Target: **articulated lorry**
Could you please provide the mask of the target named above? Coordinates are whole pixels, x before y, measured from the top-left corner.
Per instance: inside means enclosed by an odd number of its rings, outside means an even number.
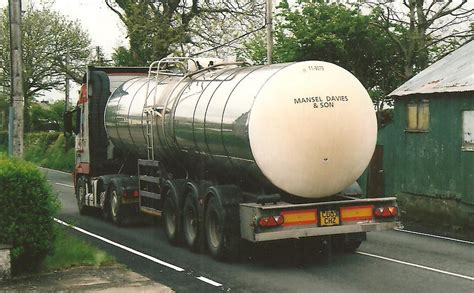
[[[165,233],[170,243],[183,242],[192,251],[201,251],[203,247],[217,260],[234,255],[241,241],[257,242],[301,238],[330,243],[349,251],[355,250],[365,238],[367,232],[393,229],[399,225],[396,198],[362,198],[356,181],[368,165],[375,147],[377,131],[376,117],[370,97],[360,82],[349,72],[333,64],[315,61],[256,66],[207,59],[165,58],[146,68],[104,67],[87,67],[76,108],[65,114],[65,130],[76,133],[74,182],[78,207],[81,213],[93,208],[100,209],[104,217],[122,225],[142,213],[162,218]]]

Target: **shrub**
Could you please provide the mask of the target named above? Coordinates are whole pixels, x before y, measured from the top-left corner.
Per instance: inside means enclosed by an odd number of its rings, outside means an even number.
[[[8,131],[6,130],[0,130],[0,145],[2,145],[6,147],[8,143]]]
[[[68,149],[65,152],[64,141],[64,135],[56,132],[40,132],[36,133],[30,133],[25,136],[25,159],[41,166],[64,171],[72,171],[74,166],[74,137],[67,138]]]
[[[55,236],[53,217],[59,206],[57,198],[53,193],[46,179],[34,165],[24,161],[8,159],[0,156],[0,242],[12,245],[11,255],[12,259],[12,272],[15,274],[36,269],[43,259],[52,249]]]

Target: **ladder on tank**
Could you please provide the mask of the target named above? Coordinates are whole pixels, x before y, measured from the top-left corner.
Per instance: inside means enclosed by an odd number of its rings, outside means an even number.
[[[153,131],[154,117],[163,115],[159,111],[163,109],[156,108],[157,89],[154,90],[152,104],[148,103],[151,89],[150,88],[150,84],[153,78],[156,86],[158,84],[159,76],[186,76],[190,71],[188,61],[192,61],[196,67],[198,63],[195,60],[189,57],[167,57],[153,63],[149,66],[148,75],[148,79],[146,91],[146,100],[144,109],[145,119],[145,137],[147,145],[147,154],[148,160],[155,161],[154,144],[154,133]]]

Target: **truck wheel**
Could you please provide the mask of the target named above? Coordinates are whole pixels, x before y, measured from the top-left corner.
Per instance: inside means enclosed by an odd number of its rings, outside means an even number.
[[[333,236],[332,244],[334,251],[341,253],[351,253],[358,249],[362,242],[364,238],[361,239],[362,236],[356,235],[346,235],[342,234],[344,235],[337,235]]]
[[[236,236],[232,235],[227,231],[224,207],[223,209],[218,200],[215,196],[212,196],[209,201],[207,206],[205,220],[205,235],[208,249],[212,257],[218,260],[231,260],[236,258],[238,254],[238,248],[240,239]]]
[[[362,242],[362,241],[355,240],[351,240],[344,244],[344,246],[343,251],[348,253],[352,253],[353,252],[359,248]]]
[[[79,212],[82,215],[87,214],[88,210],[89,212],[88,206],[86,206],[86,195],[88,188],[88,181],[86,177],[84,176],[80,176],[77,181],[76,196],[77,203]]]
[[[181,223],[181,219],[179,211],[179,206],[175,198],[172,193],[173,192],[170,188],[166,194],[166,198],[163,205],[163,220],[165,232],[168,240],[171,244],[175,245],[179,243],[181,230],[180,227]]]
[[[123,223],[122,199],[117,191],[116,187],[112,185],[110,191],[110,200],[109,204],[110,208],[110,213],[112,220],[115,224],[120,225]]]
[[[183,229],[184,239],[186,244],[190,250],[195,252],[199,250],[200,236],[200,230],[198,209],[196,201],[190,196],[187,196],[184,203],[183,212]]]

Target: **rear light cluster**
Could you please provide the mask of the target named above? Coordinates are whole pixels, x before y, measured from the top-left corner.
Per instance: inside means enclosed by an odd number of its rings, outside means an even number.
[[[284,218],[281,216],[269,216],[267,217],[263,217],[258,220],[258,222],[259,226],[263,228],[274,227],[282,225],[284,222]]]
[[[128,191],[128,193],[125,189],[123,192],[123,197],[137,197],[139,196],[139,192],[137,190],[133,191]]]
[[[385,218],[394,217],[398,216],[398,208],[394,206],[390,206],[388,207],[378,207],[374,209],[374,213],[375,217],[380,218]]]
[[[373,221],[374,218],[392,218],[398,216],[398,208],[395,206],[375,207],[372,205],[366,205],[364,206],[354,206],[342,207],[332,213],[336,215],[337,219],[334,225],[339,225],[339,218],[342,223],[361,221]],[[281,226],[301,225],[318,224],[318,212],[315,208],[310,210],[305,210],[283,211],[280,215],[266,216],[258,219],[258,225],[262,228],[267,228]],[[321,221],[322,223],[324,217],[321,213]],[[328,226],[322,224],[320,226]]]

